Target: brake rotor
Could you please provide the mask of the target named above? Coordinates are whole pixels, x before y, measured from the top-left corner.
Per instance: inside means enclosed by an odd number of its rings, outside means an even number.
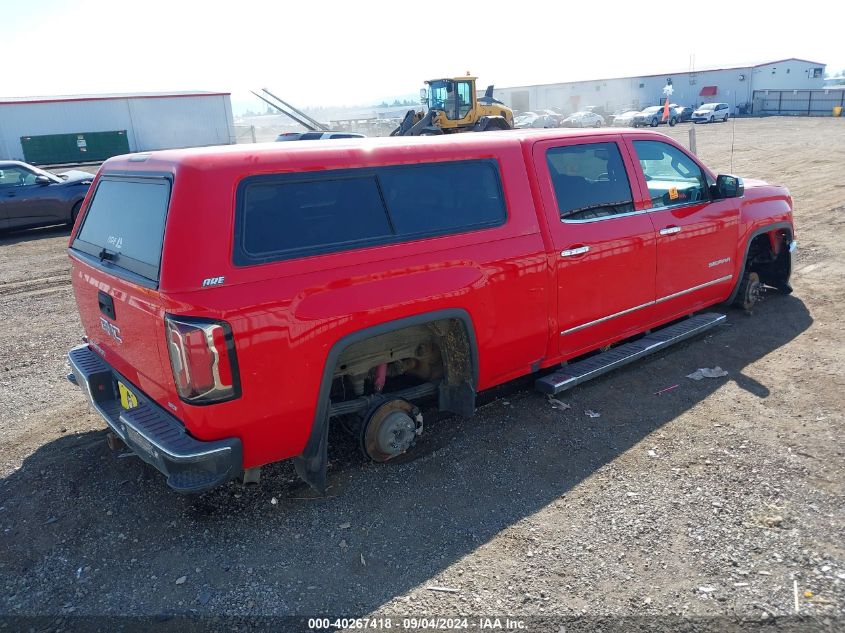
[[[750,313],[758,302],[762,299],[764,291],[763,285],[757,272],[749,272],[744,280],[740,296],[741,306],[745,311]]]
[[[375,462],[382,463],[404,453],[414,445],[417,436],[422,433],[423,425],[423,418],[419,409],[408,401],[393,398],[376,406],[365,419],[361,429],[360,441],[361,449],[368,458]]]

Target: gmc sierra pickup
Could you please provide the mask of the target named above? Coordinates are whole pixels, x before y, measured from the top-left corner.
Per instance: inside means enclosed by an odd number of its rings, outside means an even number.
[[[549,130],[184,149],[116,157],[102,164],[69,240],[73,287],[87,338],[69,353],[71,376],[111,429],[110,440],[122,442],[165,475],[170,486],[185,493],[204,490],[239,476],[255,482],[262,464],[293,457],[298,474],[317,489],[325,489],[328,427],[334,421],[355,435],[365,456],[382,463],[410,449],[424,425],[419,402],[431,399],[442,410],[471,416],[477,392],[531,373],[542,392],[555,393],[715,326],[725,315],[701,311],[716,304],[737,304],[749,311],[765,286],[788,293],[794,237],[791,194],[783,187],[714,173],[677,143],[658,132],[618,130]]]

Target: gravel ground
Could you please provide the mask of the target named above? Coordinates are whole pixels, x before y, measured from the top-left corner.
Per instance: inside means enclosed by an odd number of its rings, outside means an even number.
[[[773,118],[697,127],[699,154],[712,168],[787,184],[795,197],[798,253],[793,296],[768,296],[752,317],[730,310],[728,324],[707,335],[571,391],[561,399],[571,408],[557,407],[519,381],[484,396],[477,415],[470,420],[432,416],[414,456],[394,465],[366,464],[341,432],[332,433],[329,495],[322,499],[298,482],[289,462],[269,466],[257,486],[228,485],[198,497],[180,497],[166,488],[162,477],[134,457],[107,451],[103,424],[88,408],[81,393],[64,380],[64,354],[82,335],[69,282],[65,229],[20,232],[0,239],[0,317],[6,328],[0,343],[0,477],[0,625],[80,628],[155,625],[176,630],[234,626],[235,620],[192,620],[219,615],[266,619],[236,621],[241,628],[306,629],[308,621],[279,620],[284,616],[393,617],[393,629],[406,617],[466,616],[468,628],[483,629],[483,617],[506,617],[536,631],[615,630],[843,630],[845,626],[845,529],[843,460],[845,333],[840,323],[845,292],[845,261],[841,244],[845,222],[845,119]],[[695,382],[684,377],[697,368],[719,366],[729,375]],[[84,619],[117,615],[155,618],[146,620]],[[685,142],[688,125],[666,131]],[[10,620],[10,616],[49,616],[43,621]]]

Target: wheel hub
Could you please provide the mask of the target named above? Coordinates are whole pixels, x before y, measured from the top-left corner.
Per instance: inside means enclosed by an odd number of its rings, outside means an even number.
[[[394,399],[383,403],[376,407],[365,420],[362,427],[361,440],[361,446],[364,453],[372,460],[378,462],[384,462],[404,453],[414,445],[417,436],[422,433],[422,415],[417,407],[406,401],[399,399]]]
[[[764,288],[759,276],[756,272],[749,272],[744,282],[742,297],[742,306],[745,311],[750,313],[758,302],[763,298]]]

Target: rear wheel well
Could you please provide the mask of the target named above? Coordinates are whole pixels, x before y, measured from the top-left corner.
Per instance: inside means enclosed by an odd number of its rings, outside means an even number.
[[[296,472],[307,483],[320,492],[325,492],[329,419],[341,404],[341,415],[348,413],[366,413],[373,401],[385,398],[384,392],[367,396],[368,378],[371,385],[375,384],[372,368],[403,360],[401,352],[432,340],[436,345],[437,353],[415,354],[405,358],[434,360],[426,376],[436,376],[438,367],[443,374],[435,389],[429,388],[426,393],[437,393],[439,409],[471,416],[475,405],[475,388],[477,381],[477,347],[471,319],[466,311],[459,309],[450,309],[409,317],[350,334],[335,343],[328,355],[319,392],[313,425],[301,455],[293,459]],[[355,396],[356,387],[352,387],[352,399],[336,400],[339,386],[341,398],[346,396],[344,383],[348,376],[355,376],[359,384],[362,373],[364,382],[363,396]],[[401,390],[391,396],[400,399]],[[387,344],[391,341],[398,342],[398,346]],[[416,362],[412,366],[420,368]]]
[[[456,318],[444,318],[398,328],[356,341],[342,350],[333,369],[330,397],[333,403],[385,394],[426,383],[437,385],[441,409],[462,413],[469,407],[474,407],[474,385],[475,381],[474,354],[469,335],[463,322]],[[465,396],[472,395],[472,402],[461,405],[459,391]]]
[[[80,211],[84,200],[80,199],[73,204],[70,215],[69,221],[69,225],[73,226]]]

